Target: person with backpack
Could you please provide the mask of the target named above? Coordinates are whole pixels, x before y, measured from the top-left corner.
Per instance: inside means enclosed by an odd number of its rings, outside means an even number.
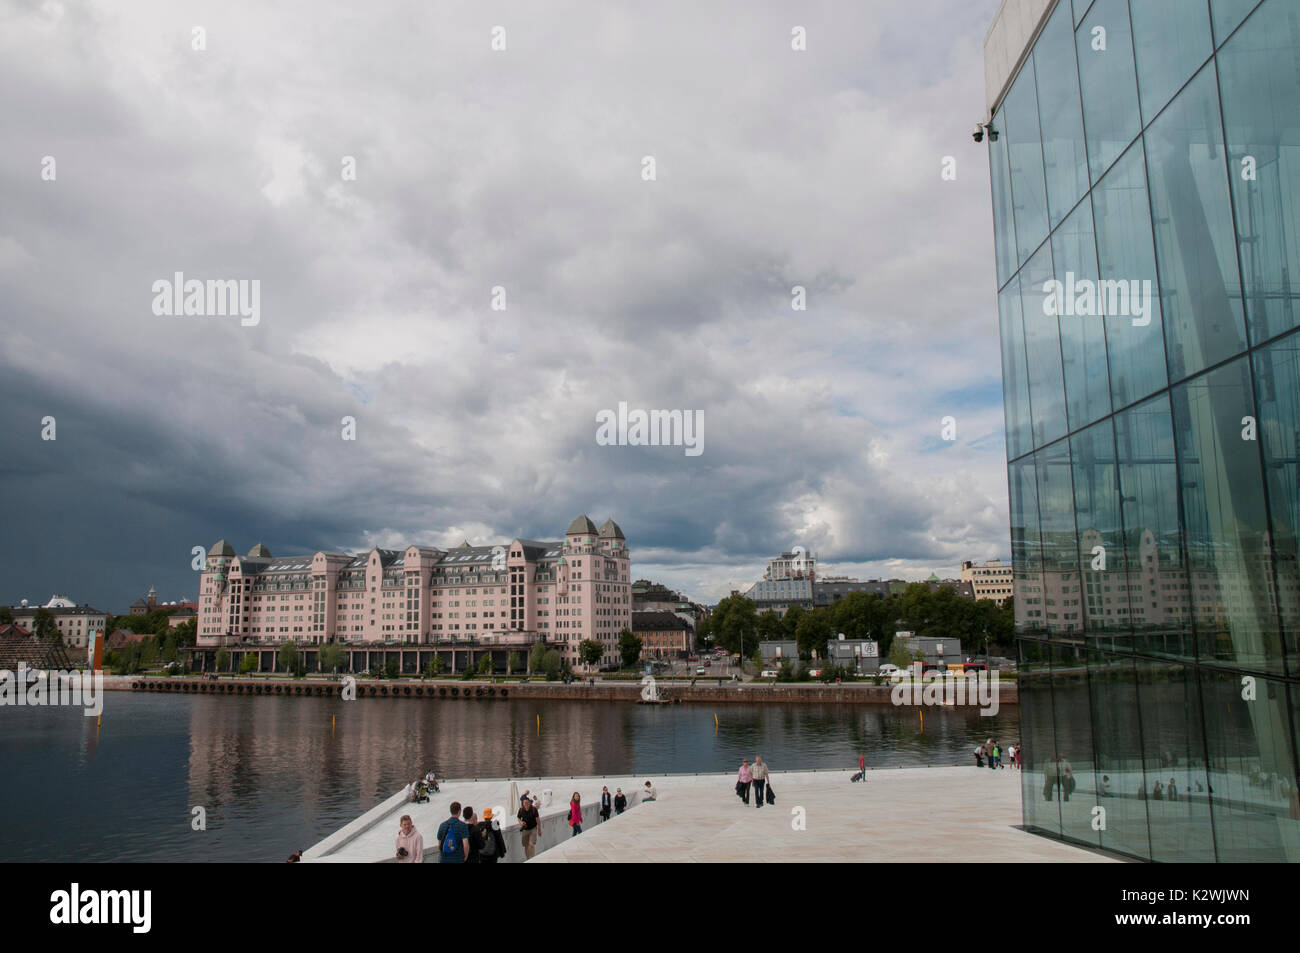
[[[540,822],[539,813],[527,793],[521,798],[521,806],[516,818],[520,821],[521,840],[526,860],[532,859],[535,853],[536,842],[539,834]]]
[[[574,792],[570,804],[569,818],[568,822],[572,829],[571,836],[575,836],[581,833],[582,816],[581,805],[581,797],[579,792]]]
[[[461,804],[455,800],[450,806],[450,815],[439,827],[437,833],[437,842],[439,846],[439,862],[460,864],[467,862],[469,851],[469,830],[461,819]]]
[[[627,806],[627,798],[619,786],[616,790],[614,801],[614,806],[616,814],[622,814],[625,810]]]
[[[477,818],[472,807],[466,806],[461,813],[468,832],[469,848],[466,863],[476,864],[480,862],[480,854],[483,843],[481,832]]]
[[[479,826],[482,845],[479,851],[479,862],[485,864],[495,864],[506,855],[506,847],[504,838],[499,829],[499,823],[495,820],[493,811],[489,808],[484,810],[483,819]]]
[[[608,821],[611,815],[613,799],[606,785],[602,789],[599,815],[602,821]]]

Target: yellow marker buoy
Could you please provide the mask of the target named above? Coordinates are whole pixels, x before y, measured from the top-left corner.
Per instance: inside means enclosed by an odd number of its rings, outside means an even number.
[[[920,719],[920,726],[922,733],[924,729],[923,709],[918,708],[918,712]]]
[[[538,714],[537,717],[537,732],[539,736],[540,734],[540,714]]]
[[[715,723],[715,732],[718,728],[718,719],[715,711],[714,717]]]

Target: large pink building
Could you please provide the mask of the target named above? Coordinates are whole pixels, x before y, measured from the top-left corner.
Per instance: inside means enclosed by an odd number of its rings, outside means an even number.
[[[403,550],[374,549],[362,555],[323,551],[311,555],[275,557],[260,543],[242,557],[223,539],[210,548],[200,584],[197,639],[199,647],[240,646],[294,641],[303,646],[330,642],[381,645],[469,646],[526,650],[542,639],[573,666],[578,665],[578,647],[584,639],[599,641],[606,650],[601,664],[619,663],[618,634],[631,625],[630,555],[623,532],[611,519],[598,528],[584,514],[573,521],[561,543],[518,539],[499,546],[462,546],[449,550],[412,545]]]

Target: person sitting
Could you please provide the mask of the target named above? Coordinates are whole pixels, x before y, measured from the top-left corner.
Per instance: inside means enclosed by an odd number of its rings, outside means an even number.
[[[657,800],[656,799],[656,791],[650,780],[646,780],[641,799],[643,803]]]
[[[435,793],[440,790],[439,785],[433,770],[430,770],[425,777],[425,781],[429,788]]]
[[[421,781],[416,786],[414,801],[417,803],[427,803],[429,800],[429,790],[428,786],[425,782]]]

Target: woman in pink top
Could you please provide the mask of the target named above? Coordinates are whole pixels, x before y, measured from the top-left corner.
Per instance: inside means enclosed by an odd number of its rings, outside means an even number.
[[[740,768],[737,782],[736,791],[747,806],[749,803],[749,795],[752,778],[752,773],[747,759],[744,759]]]
[[[581,809],[581,800],[579,792],[574,792],[570,805],[569,823],[572,829],[571,837],[581,833],[582,814]]]

